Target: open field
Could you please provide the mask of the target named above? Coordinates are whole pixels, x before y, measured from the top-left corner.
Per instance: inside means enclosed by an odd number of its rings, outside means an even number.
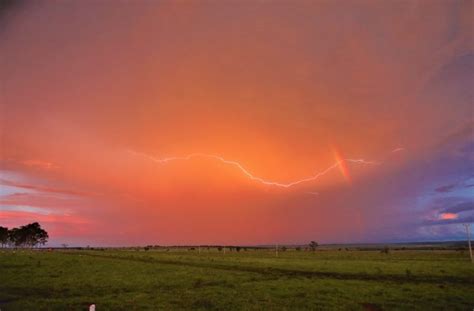
[[[453,250],[399,250],[384,254],[379,251],[323,250],[312,252],[290,250],[280,253],[277,259],[273,250],[246,250],[222,253],[215,249],[204,248],[201,252],[182,249],[158,250],[108,250],[0,251],[0,310],[86,310],[89,304],[95,303],[98,310],[136,310],[149,309],[172,310],[194,309],[201,310],[304,310],[472,310],[474,306],[474,265],[470,263],[466,252]]]

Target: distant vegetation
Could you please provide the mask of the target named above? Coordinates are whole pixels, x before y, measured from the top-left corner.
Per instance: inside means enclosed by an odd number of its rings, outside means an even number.
[[[316,249],[319,245],[317,242],[313,241],[312,240],[309,244],[309,248],[310,247],[312,251],[315,251]]]
[[[0,227],[0,243],[2,246],[2,248],[7,247],[12,247],[32,248],[37,246],[46,244],[49,237],[48,232],[41,228],[40,224],[36,222],[33,223],[16,228],[9,229],[5,227]]]

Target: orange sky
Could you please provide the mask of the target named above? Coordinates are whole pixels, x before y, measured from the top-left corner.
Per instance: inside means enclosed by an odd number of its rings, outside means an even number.
[[[378,1],[222,2],[64,2],[46,1],[8,6],[0,12],[1,84],[0,225],[12,226],[39,219],[52,233],[52,241],[95,245],[217,243],[304,243],[310,240],[342,242],[444,238],[456,237],[457,228],[427,224],[453,205],[473,202],[468,190],[473,175],[472,170],[472,41],[472,1]],[[432,190],[447,184],[457,185],[448,192]]]

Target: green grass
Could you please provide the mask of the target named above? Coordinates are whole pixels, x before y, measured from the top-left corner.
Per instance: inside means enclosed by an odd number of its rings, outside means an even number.
[[[393,251],[389,254],[382,254],[377,251],[344,251],[330,250],[311,252],[290,250],[280,253],[277,259],[271,250],[253,250],[223,253],[215,250],[198,252],[172,249],[171,251],[96,250],[82,251],[0,251],[0,310],[87,310],[89,304],[95,303],[98,310],[141,310],[145,309],[172,310],[397,310],[472,310],[474,306],[474,267],[464,253],[457,251],[439,251],[419,250]]]

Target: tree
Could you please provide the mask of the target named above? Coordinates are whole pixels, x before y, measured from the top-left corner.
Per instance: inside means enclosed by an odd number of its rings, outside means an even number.
[[[41,227],[39,223],[35,222],[24,226],[20,227],[22,244],[30,247],[34,247],[38,245],[45,245],[49,237],[47,232],[43,229]]]
[[[8,244],[8,228],[0,226],[0,244],[2,245],[2,249],[4,246]]]
[[[8,241],[9,247],[17,247],[21,245],[21,236],[20,238],[21,233],[19,228],[13,228],[8,231]]]
[[[38,239],[38,243],[43,246],[46,244],[49,238],[48,232],[42,229],[41,230],[37,235]]]
[[[312,240],[309,244],[309,248],[310,247],[312,251],[315,251],[316,249],[319,245],[317,242],[313,241]]]
[[[47,232],[43,229],[41,227],[39,223],[35,222],[18,228],[13,228],[7,231],[7,242],[10,247],[34,247],[38,245],[43,245],[47,243],[49,237]],[[2,228],[2,232],[4,231]]]

